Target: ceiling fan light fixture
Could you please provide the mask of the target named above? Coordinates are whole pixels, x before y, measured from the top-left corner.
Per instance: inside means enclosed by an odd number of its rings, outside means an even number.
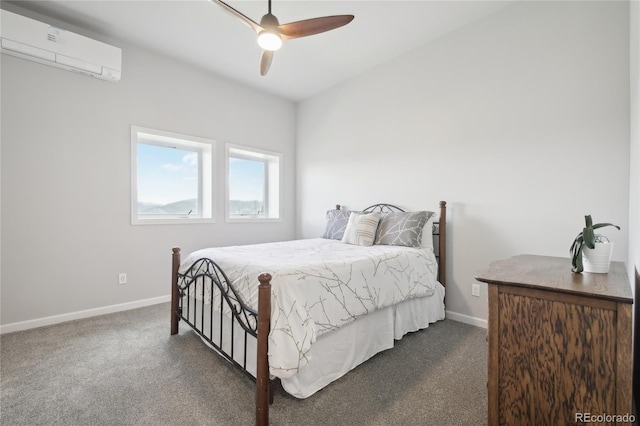
[[[283,40],[287,40],[305,37],[329,31],[346,25],[354,19],[354,15],[339,15],[319,17],[292,22],[282,25],[280,25],[276,16],[272,14],[271,1],[273,0],[268,0],[268,12],[262,16],[259,24],[250,18],[221,0],[210,0],[221,6],[228,12],[240,19],[242,22],[250,27],[258,34],[257,41],[258,45],[262,48],[262,52],[260,62],[260,74],[263,76],[268,73],[274,54],[273,52],[281,48]]]
[[[268,31],[262,31],[258,36],[257,40],[258,44],[262,49],[271,51],[275,51],[281,48],[282,44],[282,40],[280,36],[274,32]]]

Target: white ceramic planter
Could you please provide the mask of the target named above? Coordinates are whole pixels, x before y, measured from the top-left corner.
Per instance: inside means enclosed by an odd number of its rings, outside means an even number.
[[[596,242],[594,250],[584,246],[583,249],[582,256],[584,272],[595,273],[608,273],[611,257],[613,247],[613,243],[609,242]]]

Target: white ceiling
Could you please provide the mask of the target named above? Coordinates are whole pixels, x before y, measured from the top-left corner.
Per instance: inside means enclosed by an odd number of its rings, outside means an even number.
[[[350,14],[355,15],[354,21],[344,27],[325,33],[304,38],[286,41],[282,49],[276,52],[269,74],[262,78],[259,73],[260,48],[256,45],[256,34],[240,21],[209,0],[93,0],[87,1],[67,0],[11,2],[21,7],[117,40],[121,40],[165,54],[250,86],[296,101],[304,99],[343,81],[347,80],[416,47],[492,13],[511,3],[506,1],[433,1],[429,0],[399,1],[272,0],[272,12],[283,23],[329,15]],[[228,4],[258,22],[267,10],[267,1],[227,0]]]

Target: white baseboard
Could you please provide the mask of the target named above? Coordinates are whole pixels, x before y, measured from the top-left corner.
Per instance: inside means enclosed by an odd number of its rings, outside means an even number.
[[[30,329],[69,321],[133,309],[163,303],[170,301],[170,295],[158,297],[97,308],[58,315],[41,318],[2,325],[0,325],[0,334],[8,333]]]
[[[488,321],[485,319],[478,318],[446,310],[448,311],[445,312],[447,320],[448,319],[484,328],[488,328]]]
[[[47,317],[2,325],[0,325],[0,334],[15,332],[80,319],[138,308],[163,303],[170,301],[170,295],[169,295],[131,302],[75,312]],[[488,328],[488,322],[484,319],[478,318],[446,310],[446,318],[456,321],[484,328]]]

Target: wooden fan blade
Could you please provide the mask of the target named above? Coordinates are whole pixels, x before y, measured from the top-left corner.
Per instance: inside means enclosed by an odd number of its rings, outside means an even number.
[[[283,40],[299,38],[321,33],[341,27],[349,23],[354,19],[354,15],[336,15],[316,18],[289,23],[278,26],[278,29],[283,39]]]
[[[268,72],[272,62],[274,52],[272,51],[267,50],[263,50],[261,55],[260,72],[261,76],[265,76]]]
[[[264,30],[263,27],[248,17],[221,0],[210,0],[220,6],[226,11],[239,19],[258,33]]]

